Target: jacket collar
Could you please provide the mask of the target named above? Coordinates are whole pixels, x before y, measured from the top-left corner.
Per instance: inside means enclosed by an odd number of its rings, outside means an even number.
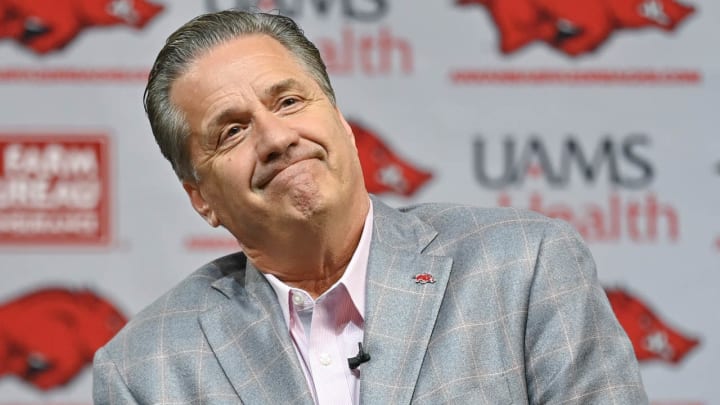
[[[427,254],[428,248],[437,235],[436,230],[412,214],[393,209],[373,198],[375,221],[375,226],[368,267],[368,276],[364,346],[371,355],[371,361],[361,366],[361,382],[360,403],[365,404],[409,404],[413,393],[448,281],[452,262],[451,258]],[[422,273],[431,274],[435,283],[420,284],[415,282],[415,276]]]
[[[433,228],[413,215],[396,210],[373,198],[374,224],[367,271],[364,347],[371,356],[370,362],[361,365],[360,401],[364,404],[410,403],[413,392],[448,281],[452,260],[446,257],[429,255],[425,251],[438,234]],[[215,281],[212,286],[226,297],[226,301],[200,315],[200,324],[210,346],[241,400],[246,403],[312,403],[312,396],[299,363],[273,289],[256,268],[240,253],[216,261],[225,276]],[[435,283],[417,284],[414,277],[421,273],[428,273],[435,279]]]

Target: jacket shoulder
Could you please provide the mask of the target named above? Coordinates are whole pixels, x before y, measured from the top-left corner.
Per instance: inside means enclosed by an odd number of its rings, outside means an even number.
[[[469,258],[481,255],[496,262],[503,262],[530,259],[536,256],[543,246],[554,241],[565,240],[578,247],[585,248],[581,237],[571,225],[564,221],[547,217],[532,211],[507,207],[487,208],[456,204],[423,204],[403,209],[403,211],[415,216],[435,230],[437,235],[426,252],[444,255],[459,255]]]
[[[168,337],[183,335],[190,336],[193,329],[201,333],[197,320],[198,315],[226,298],[223,293],[213,288],[213,282],[226,277],[244,279],[246,259],[243,253],[239,252],[216,259],[202,266],[195,271],[134,316],[117,335],[106,344],[104,348],[110,355],[123,353],[136,355],[141,357],[154,355],[147,350],[159,350],[163,346],[154,343],[161,341],[168,341]],[[172,348],[166,347],[162,350],[172,350]]]
[[[440,233],[453,231],[459,233],[471,232],[480,230],[495,231],[511,228],[521,228],[528,232],[535,233],[560,227],[564,232],[570,230],[571,226],[563,221],[547,217],[534,211],[509,207],[481,207],[469,205],[446,203],[427,203],[401,208],[400,211],[412,214],[437,229]]]

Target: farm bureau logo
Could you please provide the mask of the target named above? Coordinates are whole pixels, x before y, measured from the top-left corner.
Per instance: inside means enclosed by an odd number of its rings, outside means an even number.
[[[311,38],[318,48],[330,74],[337,75],[360,75],[370,77],[396,75],[406,77],[414,71],[414,51],[410,39],[399,35],[392,30],[391,26],[380,24],[389,11],[390,0],[232,0],[228,1],[214,0],[206,0],[206,10],[217,11],[229,8],[244,10],[277,10],[281,14],[300,21],[305,14],[311,13],[322,18],[338,17],[342,20],[341,31],[336,34]]]
[[[602,181],[611,190],[606,200],[595,199],[579,207],[563,202],[550,202],[538,191],[531,191],[526,207],[550,217],[560,218],[574,225],[587,241],[617,241],[626,236],[633,242],[656,242],[662,238],[674,242],[679,238],[680,227],[678,211],[671,205],[660,201],[654,193],[647,192],[639,196],[635,193],[623,194],[622,190],[643,191],[651,185],[655,174],[654,165],[648,155],[651,139],[643,134],[629,134],[625,136],[607,136],[599,138],[593,148],[582,142],[580,137],[572,135],[565,138],[558,143],[551,143],[535,135],[526,137],[506,136],[501,142],[499,149],[483,137],[476,138],[473,147],[474,172],[475,178],[482,186],[499,191],[497,202],[499,206],[514,206],[515,202],[509,193],[511,189],[524,187],[526,182],[543,180],[549,189],[565,189],[578,180],[591,187]]]
[[[695,338],[689,337],[670,327],[657,316],[647,303],[623,289],[607,288],[606,293],[615,314],[631,341],[638,360],[642,362],[654,360],[677,364],[693,349],[699,345],[700,341]]]
[[[145,0],[56,0],[52,1],[38,0],[0,0],[0,39],[10,39],[39,54],[44,54],[62,49],[77,37],[83,29],[93,26],[109,26],[122,24],[141,29],[152,19],[163,10],[163,6],[151,3]]]
[[[676,0],[592,0],[579,2],[575,0],[455,0],[458,6],[479,5],[486,7],[495,24],[500,36],[499,48],[503,54],[510,54],[535,41],[541,41],[561,52],[572,57],[595,51],[608,40],[616,29],[635,29],[654,27],[667,31],[673,31],[684,19],[695,11],[694,7],[682,4]]]
[[[126,318],[111,302],[89,290],[75,290],[59,287],[37,289],[0,305],[0,378],[7,376],[15,376],[41,390],[45,391],[65,385],[74,379],[86,365],[91,363],[95,352],[115,335],[126,323]]]
[[[26,244],[94,245],[108,243],[110,239],[110,208],[108,142],[106,137],[101,135],[0,135],[0,244]]]

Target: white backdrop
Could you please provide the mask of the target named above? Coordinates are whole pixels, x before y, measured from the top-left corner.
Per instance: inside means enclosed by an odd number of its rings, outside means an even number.
[[[694,10],[683,18],[679,4],[668,0],[629,0],[613,2],[617,18],[592,12],[596,0],[580,10],[569,0],[544,9],[564,31],[546,35],[547,27],[514,24],[517,7],[547,7],[540,0],[512,0],[501,10],[494,1],[326,0],[160,2],[163,10],[152,10],[144,0],[69,0],[49,6],[38,0],[0,1],[0,266],[0,404],[90,404],[91,375],[86,356],[56,347],[68,336],[81,341],[85,333],[97,336],[108,321],[77,298],[58,297],[45,289],[53,286],[71,291],[87,288],[130,317],[201,264],[235,249],[225,232],[210,229],[191,208],[168,163],[159,154],[140,104],[146,73],[166,37],[182,23],[200,13],[231,7],[278,8],[298,21],[325,56],[342,110],[365,136],[361,153],[378,157],[373,148],[384,148],[386,161],[364,160],[368,185],[393,206],[428,201],[450,201],[489,206],[510,204],[565,218],[581,230],[596,258],[600,280],[609,288],[620,288],[639,300],[641,307],[618,309],[627,329],[643,335],[633,340],[644,353],[641,368],[648,393],[654,404],[720,404],[717,363],[720,358],[720,316],[715,308],[720,280],[720,138],[716,133],[720,100],[720,59],[713,41],[720,33],[720,5],[710,0],[685,0]],[[108,16],[82,27],[68,23],[70,10],[104,9]],[[515,50],[502,53],[499,43],[519,38],[536,39]],[[37,291],[35,304],[13,305],[15,301]],[[68,327],[67,317],[87,323],[83,328]],[[35,380],[27,375],[28,358],[35,366]],[[676,22],[672,30],[661,27]]]

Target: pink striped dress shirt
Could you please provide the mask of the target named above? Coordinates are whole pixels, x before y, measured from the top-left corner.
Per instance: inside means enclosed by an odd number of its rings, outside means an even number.
[[[366,274],[373,223],[373,211],[371,203],[359,243],[342,277],[329,289],[314,301],[307,292],[300,289],[292,288],[270,274],[264,274],[276,293],[298,357],[316,404],[359,404],[359,386],[361,366],[351,371],[347,359],[356,356],[358,352],[358,343],[363,341],[363,332]]]

